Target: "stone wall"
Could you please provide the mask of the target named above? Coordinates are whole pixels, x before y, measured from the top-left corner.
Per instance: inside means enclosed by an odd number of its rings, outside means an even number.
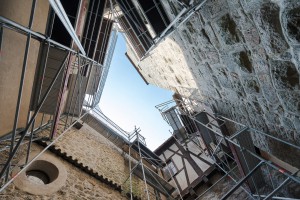
[[[15,199],[16,196],[20,199],[113,199],[127,199],[126,194],[130,192],[128,160],[124,158],[124,152],[118,148],[103,136],[87,125],[85,123],[80,130],[72,128],[62,137],[54,145],[51,149],[56,155],[46,150],[46,154],[51,154],[61,160],[65,166],[68,173],[67,183],[61,190],[51,195],[42,196],[30,195],[18,189],[12,184],[0,195],[0,199]],[[143,199],[147,199],[146,195],[144,182],[140,179],[133,175],[132,178],[132,188],[134,196]],[[23,145],[13,162],[13,165],[17,164],[22,157],[24,159],[27,146]],[[102,182],[89,175],[86,171],[90,171],[97,174],[107,181]],[[104,183],[106,182],[110,182],[114,185],[121,186],[122,192],[117,191],[116,188]],[[41,146],[36,145],[30,150],[34,152],[41,149]],[[149,192],[154,193],[153,188],[148,185]],[[155,199],[151,193],[150,195],[150,199]],[[81,170],[77,166],[77,165],[83,166]],[[68,161],[68,162],[61,159],[61,157]],[[5,153],[2,157],[7,156]],[[61,129],[63,126],[59,126]]]
[[[119,192],[104,184],[75,167],[69,163],[65,161],[60,158],[57,158],[63,163],[67,172],[67,177],[66,184],[57,192],[53,194],[49,195],[32,195],[24,192],[16,188],[13,183],[5,190],[0,195],[0,200],[48,200],[52,199],[69,200],[86,200],[97,199],[114,200],[118,199],[123,200],[128,199]],[[34,151],[41,150],[41,146],[34,145],[32,149]],[[49,152],[45,152],[44,153],[52,156],[56,156]]]
[[[127,177],[128,173],[125,166],[125,160],[121,154],[112,143],[111,143],[99,133],[87,125],[86,124],[79,130],[73,128],[60,140],[55,144],[56,148],[63,149],[61,150],[74,158],[78,159],[78,162],[82,163],[98,172],[109,179],[112,180],[120,185]]]
[[[161,43],[159,47],[153,50],[148,58],[142,61],[138,67],[140,71],[148,82],[157,86],[163,88],[177,92],[181,91],[187,88],[196,89],[197,87],[196,83],[189,69],[188,63],[186,61],[184,57],[183,51],[179,45],[173,40],[169,38],[165,38],[167,39]],[[128,55],[132,59],[134,63],[138,63],[138,60],[131,48],[130,49],[128,45],[127,51]],[[164,52],[168,52],[167,54]]]
[[[56,143],[55,146],[56,149],[60,149],[64,152],[69,156],[86,166],[114,183],[118,184],[122,187],[123,193],[127,193],[130,191],[128,179],[129,173],[128,160],[124,156],[124,152],[112,143],[102,135],[86,124],[84,124],[82,128],[78,130],[74,128],[70,129],[63,138]],[[145,197],[144,188],[144,182],[133,175],[133,192],[135,196],[140,197]],[[149,186],[150,190],[153,189]]]
[[[179,82],[174,91],[182,86],[187,87],[186,79],[181,78],[184,74],[180,69],[188,69],[196,83],[201,95],[201,100],[209,104],[222,114],[230,118],[249,126],[269,133],[277,137],[300,146],[300,86],[299,82],[300,60],[300,18],[299,14],[300,8],[300,1],[290,0],[208,0],[200,10],[193,15],[186,23],[181,26],[167,39],[177,45],[166,46],[164,42],[158,45],[157,49],[163,49],[163,52],[156,50],[140,63],[145,78],[150,82],[159,86],[170,85],[179,77]],[[261,142],[256,139],[255,144],[259,147],[273,154],[295,166],[300,167],[299,153],[277,142],[266,140]],[[162,1],[171,19],[182,9],[175,0]],[[181,64],[183,62],[172,61],[174,56],[184,60],[187,66]],[[167,60],[170,64],[162,64],[162,60]],[[148,63],[152,63],[150,71]],[[156,76],[158,70],[161,75]],[[168,69],[173,68],[173,73]],[[291,151],[296,152],[290,155]]]

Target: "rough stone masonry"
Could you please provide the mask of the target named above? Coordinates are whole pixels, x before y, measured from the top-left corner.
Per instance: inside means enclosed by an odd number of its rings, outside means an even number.
[[[184,24],[162,43],[145,59],[139,64],[141,72],[148,82],[181,93],[181,88],[198,89],[202,99],[213,107],[220,113],[243,124],[253,127],[300,146],[300,87],[299,83],[300,61],[300,1],[296,0],[208,0],[201,9],[197,12]],[[300,152],[290,153],[292,149],[273,141],[256,138],[255,143],[258,147],[275,155],[281,159],[295,166],[300,167]],[[182,8],[175,0],[162,1],[172,21]]]

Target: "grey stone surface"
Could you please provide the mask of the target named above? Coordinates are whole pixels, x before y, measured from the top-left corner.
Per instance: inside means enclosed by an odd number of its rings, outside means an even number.
[[[198,99],[211,105],[220,113],[237,121],[300,146],[299,134],[300,98],[299,72],[300,64],[300,1],[290,0],[208,0],[205,5],[163,42],[144,60],[140,62],[141,72],[150,83],[178,92],[183,96],[189,96],[189,91],[197,90],[200,95]],[[300,152],[287,148],[282,145],[275,147],[275,141],[265,140],[261,137],[255,136],[255,143],[258,147],[275,155],[281,159],[295,166],[300,168]],[[175,0],[162,1],[171,19],[182,9]],[[180,57],[180,62],[175,61]],[[168,61],[163,64],[162,60]],[[293,150],[293,155],[289,154]]]

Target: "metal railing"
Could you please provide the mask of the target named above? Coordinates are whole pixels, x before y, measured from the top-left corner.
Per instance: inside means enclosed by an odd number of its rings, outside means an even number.
[[[197,134],[205,145],[205,149],[199,144],[200,149],[206,151],[210,158],[214,160],[217,168],[225,174],[222,178],[201,194],[199,194],[197,199],[201,199],[206,193],[213,192],[214,187],[226,177],[229,177],[235,185],[221,198],[222,200],[230,197],[236,190],[241,189],[252,199],[295,199],[291,197],[283,197],[286,192],[282,189],[292,182],[300,186],[299,169],[293,167],[293,171],[289,171],[266,159],[256,152],[252,139],[257,139],[261,141],[269,141],[271,140],[284,145],[291,150],[291,153],[300,153],[300,147],[296,145],[269,134],[247,126],[215,113],[204,111],[194,113],[185,108],[191,105],[184,105],[189,102],[176,99],[161,104],[155,107],[161,112],[164,119],[171,125],[165,114],[174,108],[178,118],[183,119],[182,116],[187,116],[189,121],[180,120],[185,131],[186,138],[191,140],[195,137],[191,135],[191,122],[197,129]],[[261,179],[268,185],[264,188],[260,183]],[[199,114],[206,115],[206,120],[199,118]]]
[[[51,39],[51,31],[44,34],[37,32],[32,29],[33,21],[36,10],[36,0],[33,0],[30,13],[29,26],[24,26],[3,16],[0,16],[1,44],[10,42],[11,38],[4,33],[11,31],[26,38],[26,42],[18,91],[14,121],[12,130],[0,138],[0,155],[1,159],[0,172],[0,193],[21,173],[35,160],[52,145],[66,133],[69,129],[91,111],[99,102],[115,46],[116,40],[116,32],[110,41],[109,51],[106,55],[105,70],[103,69],[103,65],[94,60],[83,53],[79,53],[73,46],[68,47],[57,42]],[[26,73],[30,60],[29,54],[32,54],[30,45],[33,42],[39,43],[41,52],[38,56],[41,61],[35,71],[40,73],[33,84],[31,94],[24,90]],[[30,161],[29,157],[33,140],[46,140],[49,145]],[[55,69],[50,68],[55,71],[52,77],[48,77],[47,70],[51,67],[50,56],[51,52],[58,52],[62,57]],[[19,127],[20,109],[27,110],[27,121],[24,127]],[[35,96],[31,98],[31,106],[24,108],[22,104],[25,97],[29,97],[35,92]],[[22,168],[15,176],[11,177],[11,172],[16,167]],[[52,14],[48,28],[52,29],[54,16]],[[24,163],[18,163],[24,155],[26,159]],[[78,47],[81,47],[79,40],[74,40]],[[95,88],[96,92],[91,94],[90,89]],[[6,59],[2,54],[0,59]],[[101,78],[99,82],[93,80]],[[93,73],[93,70],[102,73]],[[60,14],[64,11],[60,8]],[[19,58],[23,55],[15,55]],[[51,112],[45,112],[50,109]]]

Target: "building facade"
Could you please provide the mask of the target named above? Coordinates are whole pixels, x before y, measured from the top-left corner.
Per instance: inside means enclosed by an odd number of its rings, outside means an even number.
[[[182,116],[186,113],[198,123],[209,129],[202,131],[203,141],[208,140],[206,147],[211,148],[216,147],[221,144],[215,134],[204,134],[211,131],[212,121],[219,121],[219,125],[223,123],[221,133],[228,137],[227,141],[242,133],[238,138],[238,143],[244,145],[251,154],[262,156],[268,160],[272,157],[273,161],[289,171],[299,168],[299,97],[299,71],[298,32],[299,17],[296,13],[299,9],[300,4],[295,1],[218,1],[209,0],[199,1],[184,1],[170,0],[161,2],[163,9],[153,5],[152,9],[160,12],[159,17],[153,16],[162,23],[169,21],[165,30],[149,38],[151,46],[144,45],[146,50],[140,55],[131,38],[136,38],[137,32],[126,32],[128,47],[127,56],[146,83],[174,91],[176,97],[174,102],[182,102],[189,101],[188,111],[179,105],[179,121],[183,121]],[[250,162],[250,166],[242,160],[249,160],[251,156],[245,159],[242,153],[231,146],[232,143],[226,146],[235,156],[235,160],[239,162],[239,170],[243,177],[259,162],[255,159]],[[212,119],[197,117],[203,110],[217,114]],[[142,11],[137,12],[142,16],[146,15],[145,2],[139,2]],[[149,20],[145,20],[144,24],[155,25]],[[168,118],[168,122],[172,127],[177,122],[171,122]],[[179,132],[176,127],[174,131],[175,138]],[[233,126],[227,118],[233,120],[235,124]],[[129,13],[125,17],[130,18],[133,14]],[[262,131],[268,135],[256,134]],[[131,23],[131,27],[137,26],[135,23]],[[151,29],[146,26],[147,30],[151,33]],[[245,124],[244,131],[240,128]],[[257,175],[258,180],[262,175]],[[224,116],[226,119],[217,116]],[[138,10],[138,6],[133,7]],[[165,16],[169,20],[164,20]]]
[[[2,0],[0,10],[0,65],[3,70],[0,74],[0,159],[0,198],[11,199],[131,199],[213,199],[300,198],[299,175],[300,160],[299,125],[299,17],[300,3],[292,0],[272,1],[264,0],[197,0],[193,1],[165,0],[76,0],[71,2],[66,0],[30,0],[24,1]],[[173,129],[173,136],[153,152],[146,147],[145,139],[136,128],[133,133],[127,133],[111,121],[97,108],[105,82],[117,37],[117,29],[124,33],[127,43],[127,56],[145,82],[174,91],[173,106],[168,109],[158,107],[165,119]]]
[[[190,5],[180,1],[171,0],[162,2],[168,17],[175,24],[170,29],[170,34],[162,40],[157,39],[153,49],[142,57],[138,57],[131,45],[128,45],[128,55],[135,64],[136,68],[147,82],[173,91],[185,98],[193,99],[210,107],[214,111],[248,126],[253,127],[289,142],[299,146],[299,53],[298,44],[299,32],[296,28],[300,18],[295,14],[299,8],[299,3],[295,1],[219,1],[195,1]],[[290,155],[286,146],[257,138],[253,138],[256,146],[265,151],[270,152],[279,158],[299,168],[299,150]],[[184,22],[178,20],[178,16],[184,16]],[[189,9],[194,9],[193,14],[189,15]],[[188,16],[180,15],[182,12],[186,12]],[[171,30],[176,27],[175,32]]]

